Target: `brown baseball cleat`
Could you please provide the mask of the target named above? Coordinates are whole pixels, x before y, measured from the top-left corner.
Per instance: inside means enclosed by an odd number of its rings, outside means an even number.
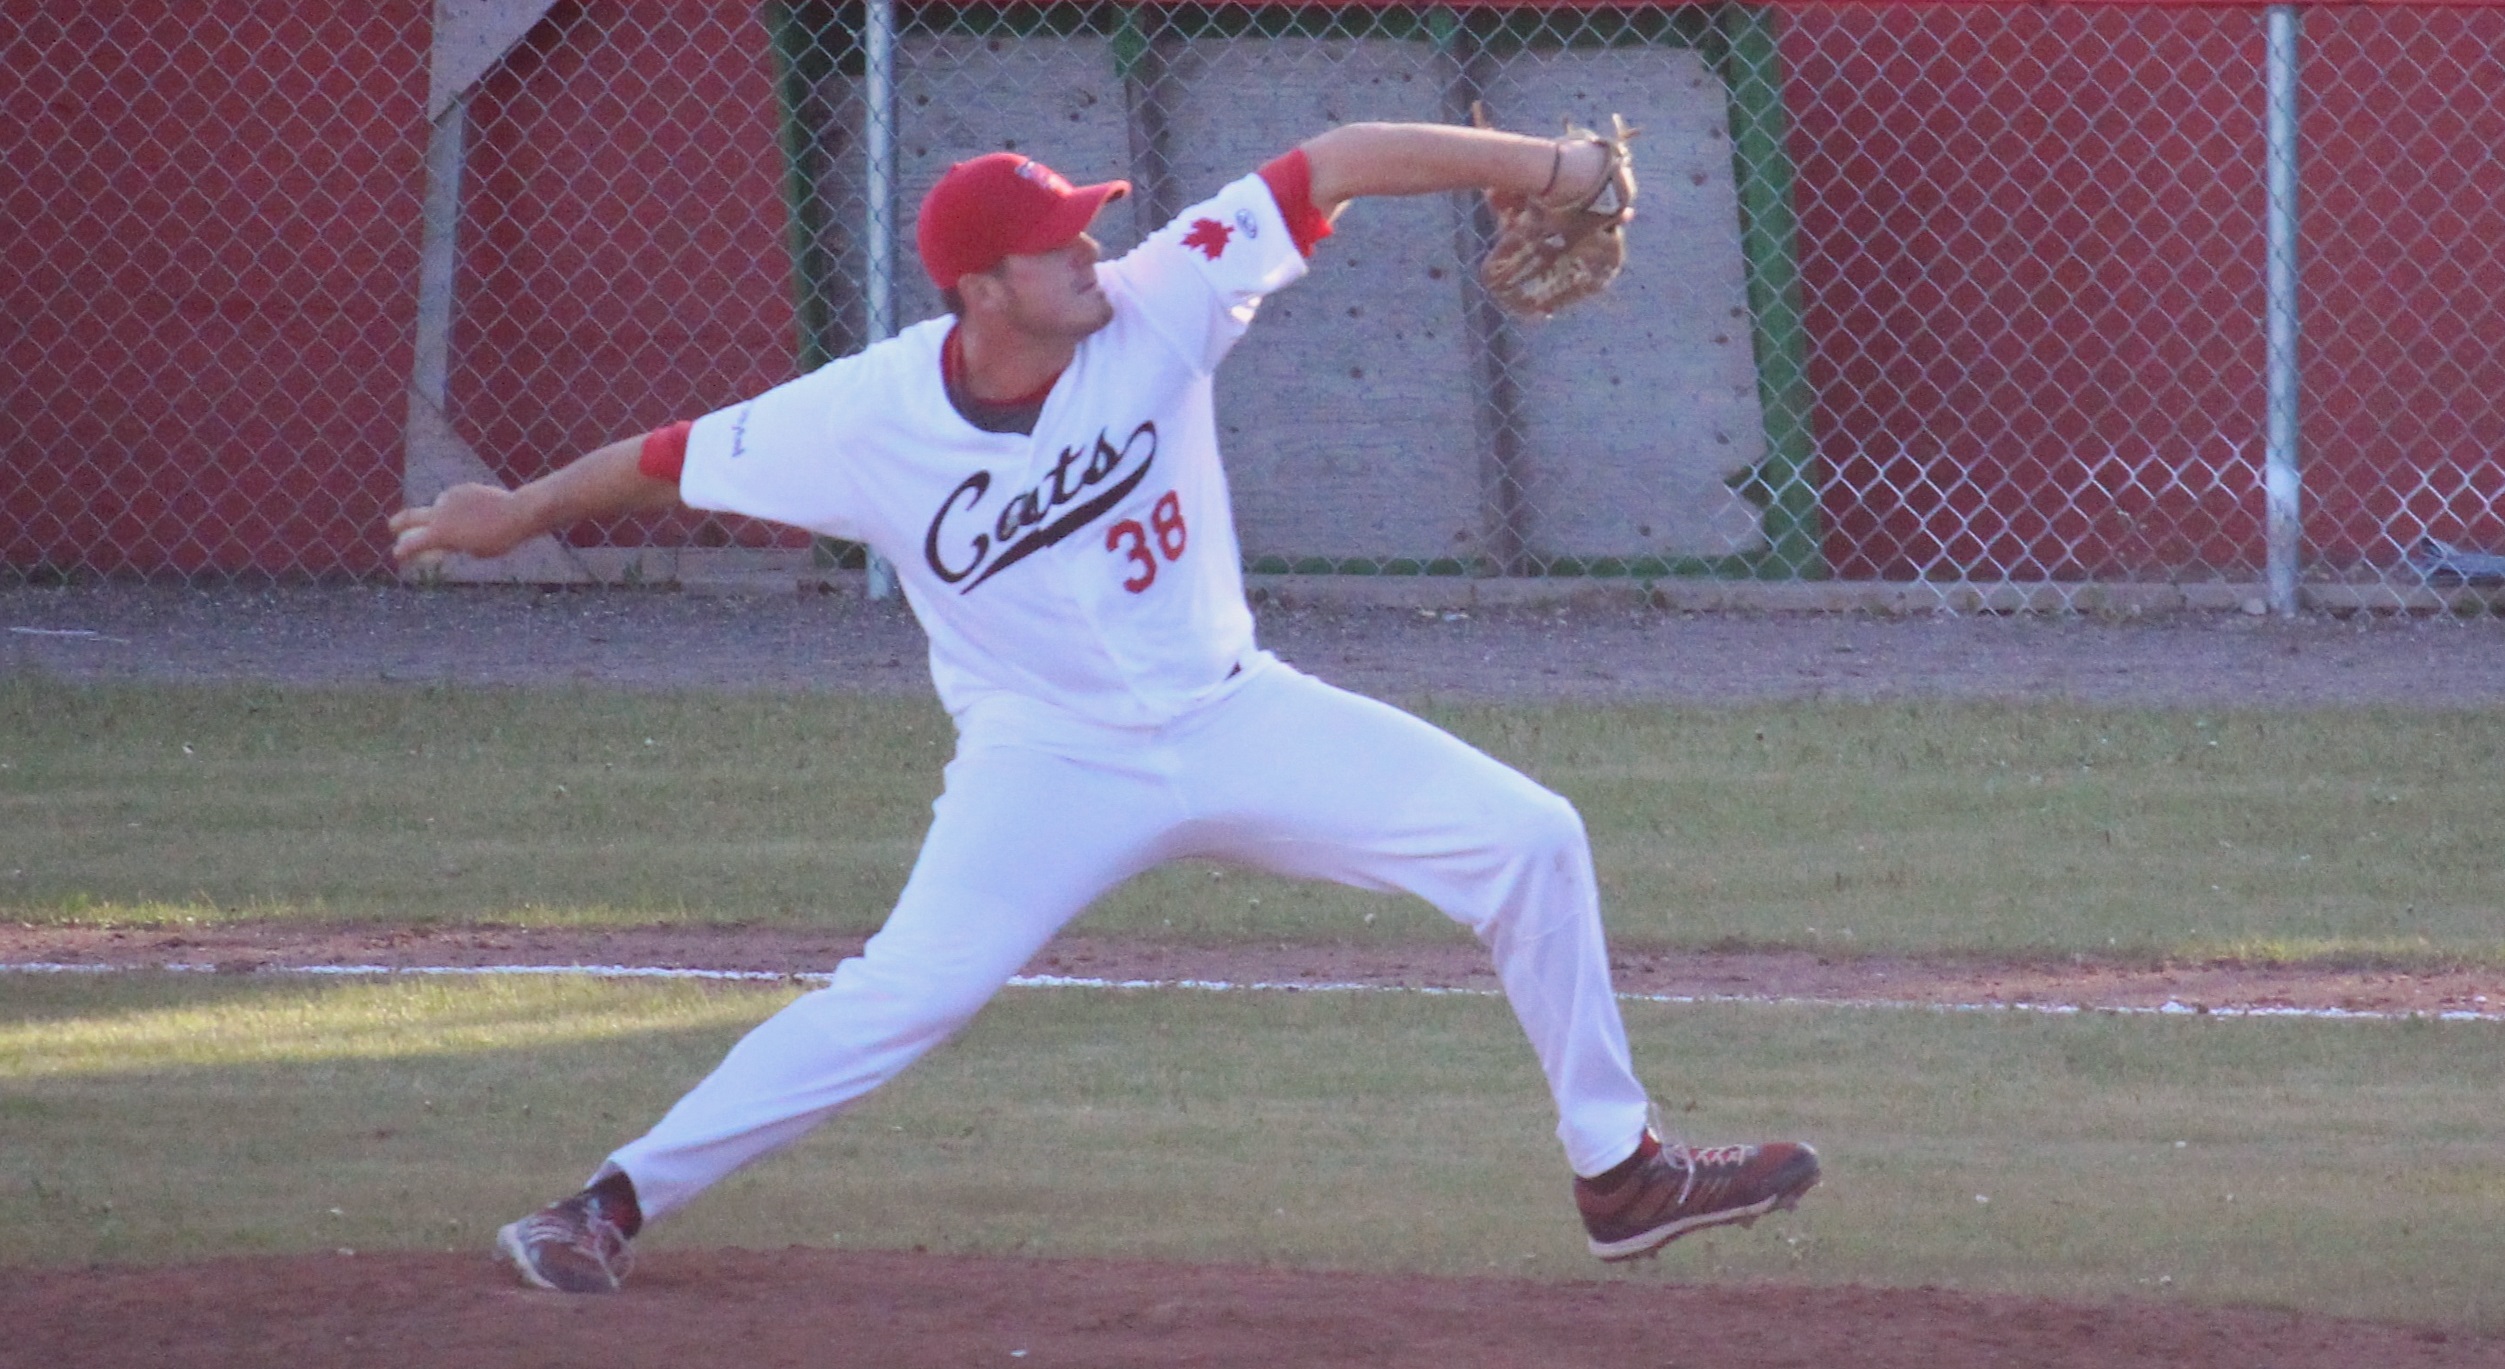
[[[641,1224],[634,1197],[622,1174],[613,1174],[595,1185],[499,1229],[497,1247],[530,1286],[567,1293],[604,1293],[617,1291],[633,1263],[629,1241]]]
[[[1665,1144],[1648,1128],[1635,1155],[1605,1175],[1575,1180],[1575,1198],[1587,1230],[1591,1253],[1606,1261],[1620,1261],[1653,1255],[1669,1242],[1693,1231],[1726,1224],[1749,1225],[1769,1211],[1792,1208],[1820,1179],[1819,1161],[1810,1145],[1790,1142],[1705,1147]]]

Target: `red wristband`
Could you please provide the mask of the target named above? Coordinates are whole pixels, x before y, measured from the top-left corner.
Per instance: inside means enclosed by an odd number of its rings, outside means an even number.
[[[1309,257],[1315,245],[1334,232],[1331,221],[1317,210],[1311,199],[1311,167],[1306,153],[1300,146],[1260,167],[1259,174],[1269,189],[1300,253]]]
[[[645,436],[639,453],[638,468],[642,474],[652,479],[677,483],[681,477],[693,421],[681,421],[650,432]]]

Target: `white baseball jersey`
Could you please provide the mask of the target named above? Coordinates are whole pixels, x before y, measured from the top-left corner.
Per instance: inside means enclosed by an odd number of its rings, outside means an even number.
[[[1212,372],[1250,324],[1263,297],[1301,277],[1306,266],[1268,186],[1256,175],[1236,181],[1097,273],[1115,312],[1109,325],[1083,340],[1043,406],[1032,436],[979,431],[954,408],[944,389],[941,350],[954,320],[937,318],[692,425],[679,492],[688,505],[763,518],[870,545],[889,560],[931,643],[931,669],[942,703],[959,719],[1036,700],[1092,721],[1134,726],[1162,722],[1217,694],[1256,651],[1213,414]]]

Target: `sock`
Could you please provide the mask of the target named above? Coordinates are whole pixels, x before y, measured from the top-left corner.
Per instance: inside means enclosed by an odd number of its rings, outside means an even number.
[[[642,1222],[639,1204],[630,1179],[623,1170],[613,1170],[585,1188],[584,1193],[598,1203],[602,1211],[614,1221],[624,1235],[631,1239],[639,1233]]]
[[[1586,1181],[1596,1186],[1612,1187],[1630,1178],[1642,1165],[1661,1152],[1661,1143],[1649,1128],[1641,1136],[1636,1150],[1631,1156],[1609,1170]]]

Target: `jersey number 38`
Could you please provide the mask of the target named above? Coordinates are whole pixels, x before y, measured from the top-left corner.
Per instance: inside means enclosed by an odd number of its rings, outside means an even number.
[[[1135,519],[1122,519],[1106,529],[1105,548],[1122,555],[1135,570],[1121,583],[1127,591],[1138,594],[1152,587],[1157,577],[1159,553],[1168,563],[1179,559],[1187,549],[1188,533],[1177,492],[1169,491],[1160,496],[1152,507],[1147,527]]]

